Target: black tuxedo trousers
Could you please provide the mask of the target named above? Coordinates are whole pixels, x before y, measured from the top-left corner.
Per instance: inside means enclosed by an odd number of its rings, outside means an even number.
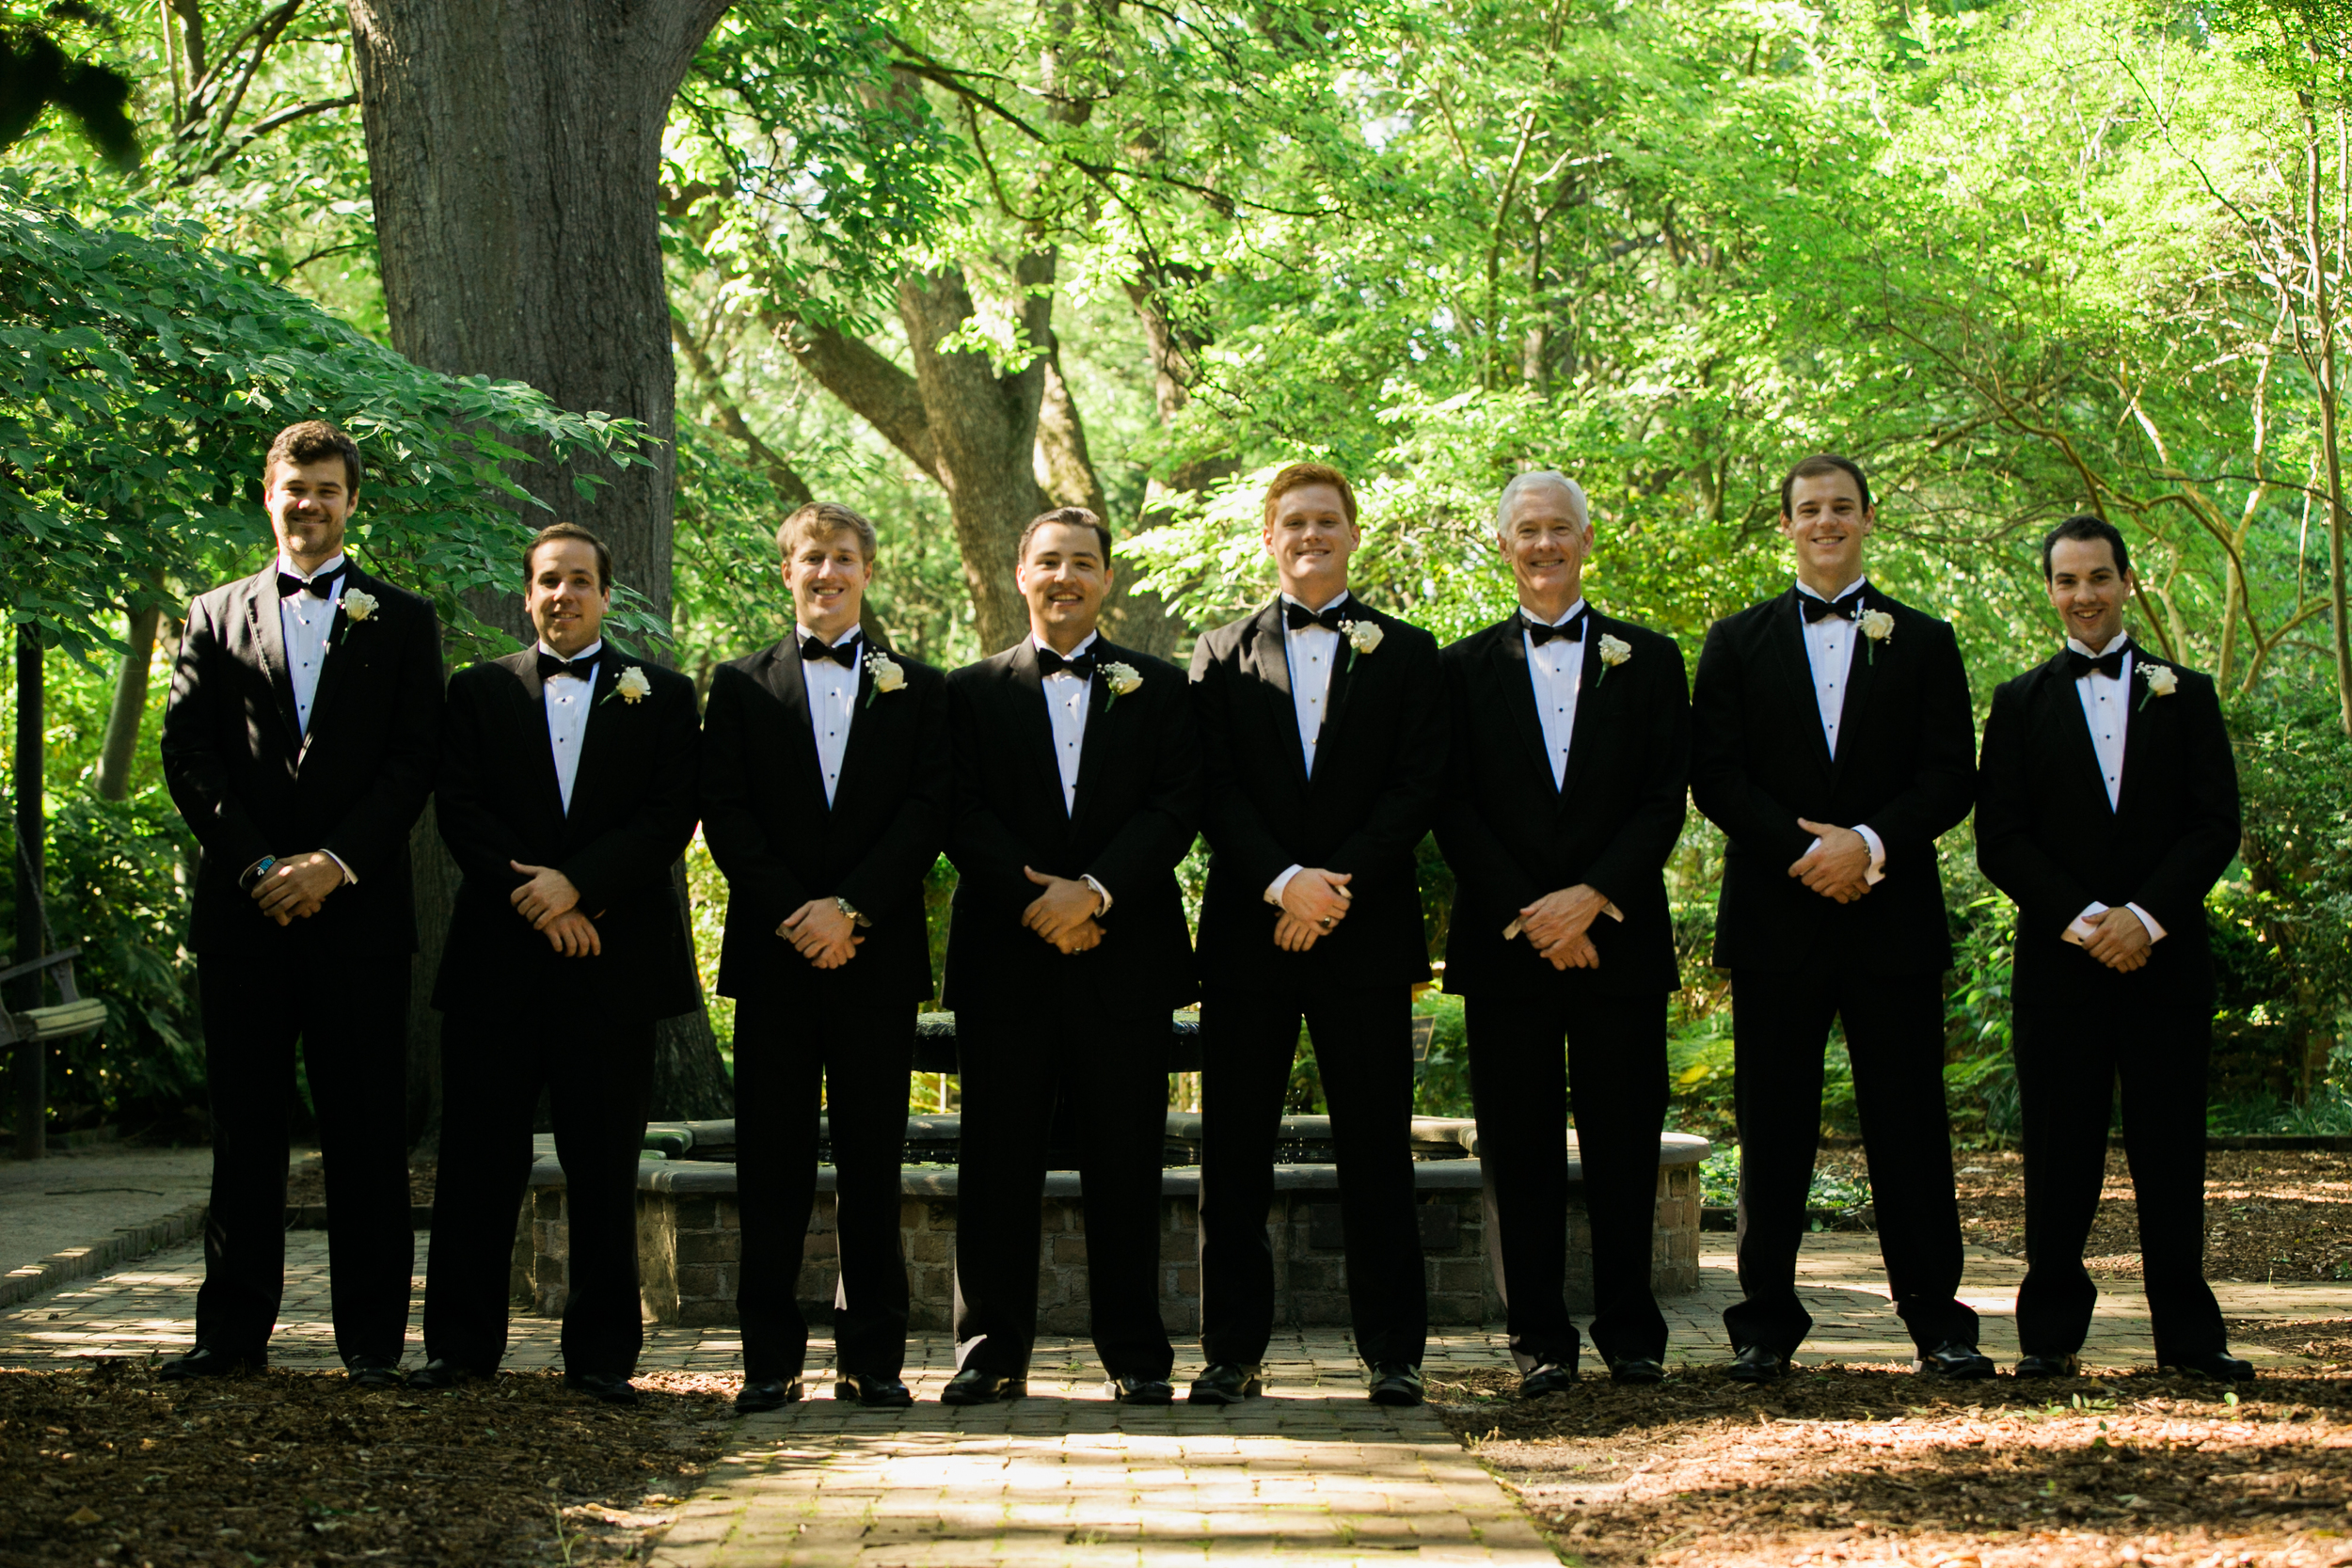
[[[1724,1314],[1733,1347],[1759,1346],[1791,1356],[1813,1324],[1795,1291],[1795,1262],[1806,1227],[1806,1199],[1818,1149],[1825,1049],[1832,1022],[1842,1022],[1849,1049],[1881,1245],[1894,1304],[1915,1341],[1924,1352],[1947,1341],[1977,1343],[1977,1315],[1956,1298],[1963,1261],[1942,1070],[1943,1006],[1940,976],[1931,973],[1830,976],[1818,972],[1734,970],[1735,1110],[1741,1157],[1736,1259],[1745,1299]]]
[[[1547,1362],[1577,1366],[1581,1343],[1565,1301],[1567,1179],[1563,1131],[1574,1112],[1593,1247],[1597,1311],[1591,1336],[1605,1360],[1663,1359],[1669,1332],[1651,1288],[1659,1139],[1668,1101],[1666,996],[1571,995],[1564,990],[1543,1001],[1470,997],[1466,1005],[1471,1085],[1486,1183],[1489,1258],[1505,1303],[1510,1349],[1522,1372]]]
[[[1070,982],[1055,1000],[1086,1025],[1078,1031],[1042,1027],[1035,1010],[994,999],[965,1003],[956,1013],[962,1101],[954,1306],[959,1367],[1025,1378],[1036,1330],[1041,1257],[1040,1219],[1057,1102],[1072,1101],[1081,1136],[1079,1157],[1092,1338],[1108,1376],[1165,1380],[1173,1369],[1173,1353],[1158,1307],[1160,1191],[1167,1109],[1168,1009],[1163,1001],[1086,976]]]
[[[2019,1292],[2017,1317],[2021,1351],[2060,1357],[2078,1352],[2085,1341],[2098,1291],[2083,1264],[2084,1250],[2101,1196],[2115,1085],[2121,1080],[2126,1149],[2137,1204],[2145,1285],[2159,1363],[2225,1349],[2226,1335],[2217,1303],[2203,1276],[2205,1095],[2212,1008],[2188,1006],[2150,987],[2131,996],[2131,976],[2115,976],[2116,985],[2093,987],[2080,1007],[2046,1004],[2016,1009],[2013,1039],[2024,1120],[2027,1274]]]
[[[362,1358],[396,1365],[401,1357],[408,1312],[413,1257],[405,1131],[399,1110],[405,1094],[405,1025],[411,958],[405,951],[353,951],[321,939],[317,928],[297,920],[257,955],[242,945],[199,956],[199,976],[213,1128],[214,1165],[205,1233],[206,1272],[196,1307],[198,1342],[238,1359],[262,1361],[282,1298],[289,1112],[297,1046],[301,1051],[319,1130],[329,1213],[330,1302],[337,1349],[346,1365]]]
[[[1427,1328],[1426,1285],[1416,1217],[1410,1140],[1413,1080],[1410,987],[1394,984],[1351,988],[1299,987],[1287,991],[1212,990],[1201,1008],[1203,1139],[1200,1213],[1203,1353],[1208,1363],[1249,1364],[1261,1362],[1270,1342],[1275,1308],[1274,1271],[1268,1227],[1282,1109],[1302,1019],[1310,1032],[1335,1141],[1350,1314],[1359,1354],[1369,1364],[1419,1364],[1424,1353]]]
[[[734,1055],[739,1151],[737,1166],[742,1247],[738,1297],[747,1381],[789,1380],[803,1371],[809,1330],[795,1292],[815,1196],[820,1094],[836,1177],[836,1231],[840,1274],[835,1298],[835,1367],[895,1379],[903,1370],[909,1295],[898,1215],[914,1021],[907,1002],[826,983],[844,973],[812,971],[801,997],[787,1005],[767,995],[746,997],[737,1007]],[[771,960],[778,964],[806,962],[787,948]]]
[[[567,1372],[631,1374],[643,1342],[636,1228],[636,1179],[650,1092],[654,1044],[653,1022],[580,1014],[552,1017],[512,1007],[449,1012],[442,1034],[444,1108],[423,1318],[426,1354],[484,1374],[497,1369],[508,1342],[510,1259],[532,1160],[531,1126],[542,1090],[549,1095],[556,1150],[564,1171],[568,1228],[567,1294],[563,1316],[562,1349]]]

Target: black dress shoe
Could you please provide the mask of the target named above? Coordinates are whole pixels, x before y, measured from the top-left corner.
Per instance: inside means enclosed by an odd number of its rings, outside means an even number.
[[[1579,1373],[1576,1365],[1544,1361],[1523,1375],[1518,1393],[1520,1397],[1532,1399],[1568,1390],[1578,1379]]]
[[[1777,1380],[1788,1370],[1788,1359],[1762,1345],[1749,1345],[1739,1350],[1725,1373],[1731,1380],[1745,1383],[1762,1383]]]
[[[973,1406],[1021,1399],[1026,1395],[1025,1378],[1015,1378],[979,1369],[966,1368],[953,1376],[939,1396],[941,1404],[955,1406]]]
[[[633,1405],[639,1402],[640,1393],[625,1375],[610,1372],[567,1372],[563,1377],[564,1386],[568,1389],[585,1394],[604,1402],[619,1405]]]
[[[774,1410],[803,1399],[803,1384],[799,1376],[787,1379],[773,1379],[746,1382],[734,1405],[738,1415],[749,1415]]]
[[[2217,1380],[2232,1382],[2251,1382],[2256,1377],[2255,1370],[2249,1361],[2233,1356],[2223,1349],[2187,1356],[2159,1358],[2159,1369],[2174,1369]]]
[[[481,1375],[467,1368],[444,1359],[435,1359],[406,1375],[405,1384],[411,1390],[435,1391],[453,1388]]]
[[[1171,1385],[1166,1379],[1122,1376],[1106,1380],[1104,1389],[1117,1402],[1145,1406],[1164,1406],[1172,1404],[1174,1396]]]
[[[1389,1406],[1418,1406],[1423,1402],[1422,1381],[1418,1364],[1374,1364],[1368,1370],[1369,1397],[1373,1402]]]
[[[1929,1373],[1957,1381],[1973,1380],[1992,1377],[1995,1371],[1994,1362],[1972,1345],[1957,1340],[1947,1340],[1914,1360],[1912,1370],[1915,1373]]]
[[[1661,1383],[1665,1376],[1665,1370],[1661,1360],[1640,1357],[1626,1357],[1609,1363],[1612,1380],[1617,1384],[1648,1386]]]
[[[248,1360],[235,1357],[200,1345],[188,1354],[163,1364],[157,1371],[161,1379],[172,1381],[223,1377],[262,1370],[264,1364],[258,1359]]]
[[[1263,1388],[1261,1366],[1254,1364],[1219,1363],[1210,1365],[1192,1383],[1188,1396],[1189,1402],[1212,1404],[1231,1404],[1263,1394]]]
[[[403,1378],[396,1365],[373,1358],[361,1357],[347,1364],[346,1372],[348,1383],[354,1387],[376,1389],[397,1387],[402,1385]]]
[[[2070,1354],[2063,1355],[2045,1355],[2032,1354],[2022,1356],[2012,1369],[2012,1376],[2019,1379],[2036,1379],[2077,1376],[2080,1370],[2078,1357]]]
[[[914,1403],[913,1394],[897,1375],[839,1370],[834,1387],[834,1398],[837,1401],[851,1401],[867,1409],[909,1409]]]

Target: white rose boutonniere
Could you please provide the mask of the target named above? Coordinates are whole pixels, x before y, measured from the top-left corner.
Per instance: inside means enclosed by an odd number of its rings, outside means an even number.
[[[1604,634],[1598,639],[1597,653],[1604,669],[1596,681],[1596,687],[1605,679],[1608,672],[1630,659],[1632,649],[1629,642],[1613,635]]]
[[[1858,625],[1863,634],[1870,642],[1869,657],[1874,659],[1875,645],[1890,640],[1895,629],[1895,621],[1891,613],[1878,610],[1866,610],[1859,618]]]
[[[1343,629],[1350,647],[1350,656],[1347,668],[1351,673],[1358,655],[1375,653],[1384,638],[1383,628],[1375,623],[1365,621],[1343,622]]]
[[[1143,684],[1141,673],[1132,666],[1122,662],[1108,662],[1100,667],[1110,694],[1105,704],[1105,712],[1120,697],[1132,693]]]
[[[341,604],[347,626],[364,624],[373,617],[379,607],[376,597],[363,591],[352,590],[342,594]],[[339,642],[342,634],[340,629],[336,638]]]
[[[904,668],[880,650],[869,649],[866,661],[874,680],[866,706],[869,707],[880,695],[895,692],[902,689],[907,682]]]
[[[2142,709],[2153,697],[2172,695],[2178,688],[2178,675],[2170,667],[2140,661],[2138,667],[2148,689],[2137,706]]]
[[[632,705],[644,700],[652,690],[651,682],[640,666],[631,665],[623,671],[616,682],[613,689],[605,699],[608,703],[612,696],[619,696],[627,703]]]

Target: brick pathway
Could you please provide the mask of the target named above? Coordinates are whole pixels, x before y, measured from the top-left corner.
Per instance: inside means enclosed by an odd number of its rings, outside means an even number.
[[[1353,1350],[1343,1332],[1320,1329],[1277,1338],[1268,1398],[1229,1409],[1122,1410],[1104,1397],[1085,1341],[1041,1339],[1025,1402],[954,1412],[934,1402],[953,1365],[946,1336],[917,1336],[908,1375],[920,1402],[913,1412],[867,1414],[823,1398],[829,1340],[811,1345],[812,1402],[740,1423],[739,1443],[684,1508],[653,1560],[673,1568],[808,1563],[861,1568],[1264,1560],[1277,1555],[1317,1561],[1549,1564],[1556,1560],[1504,1490],[1424,1411],[1382,1411],[1364,1401]],[[189,1244],[0,1313],[0,1367],[34,1367],[97,1354],[171,1353],[189,1344],[201,1249]],[[1836,1234],[1807,1240],[1800,1282],[1818,1324],[1803,1358],[1873,1363],[1909,1358],[1908,1345],[1887,1302],[1873,1237]],[[272,1359],[296,1368],[335,1365],[326,1321],[325,1233],[300,1230],[288,1236],[289,1285]],[[1665,1299],[1677,1361],[1723,1356],[1719,1312],[1738,1294],[1726,1237],[1708,1235],[1698,1291]],[[2230,1317],[2352,1317],[2352,1284],[2217,1285]],[[1964,1294],[1984,1317],[1984,1349],[2005,1363],[2017,1354],[2010,1313],[2021,1262],[1978,1250],[1970,1255]],[[726,1373],[740,1367],[735,1330],[649,1327],[644,1367]],[[2105,1283],[2088,1361],[2125,1365],[2149,1355],[2143,1298],[2129,1285]],[[1432,1336],[1427,1373],[1507,1365],[1499,1332],[1482,1330]],[[549,1366],[559,1359],[556,1323],[518,1314],[509,1366]],[[2277,1354],[2240,1346],[2259,1365]],[[411,1363],[421,1354],[412,1318]]]

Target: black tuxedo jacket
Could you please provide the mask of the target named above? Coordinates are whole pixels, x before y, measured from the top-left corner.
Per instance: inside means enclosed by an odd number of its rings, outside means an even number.
[[[1966,675],[1950,626],[1902,605],[1871,583],[1864,591],[1864,608],[1894,616],[1892,635],[1854,650],[1835,761],[1828,752],[1806,651],[1796,588],[1717,622],[1708,632],[1694,678],[1692,788],[1693,801],[1729,838],[1719,902],[1714,958],[1717,967],[1791,971],[1829,962],[1865,974],[1936,973],[1950,966],[1950,944],[1934,841],[1967,816],[1974,796],[1974,725]],[[1862,897],[1841,907],[1786,874],[1815,836],[1797,825],[1800,816],[1818,822],[1872,828],[1885,845],[1884,879]]]
[[[958,869],[942,994],[950,1008],[990,1005],[1046,1009],[1066,999],[1052,988],[1084,973],[1104,994],[1171,1010],[1195,997],[1189,938],[1174,870],[1196,838],[1201,797],[1200,751],[1182,672],[1162,661],[1098,639],[1073,814],[1067,811],[1035,646],[1027,638],[1012,648],[952,673],[946,678],[956,784],[946,850]],[[1042,890],[1024,875],[1024,865],[1065,879],[1091,875],[1113,895],[1098,947],[1066,956],[1020,924],[1023,912]],[[1122,661],[1141,673],[1141,686],[1113,701],[1101,665]]]
[[[1307,774],[1289,677],[1281,598],[1267,608],[1201,636],[1195,648],[1190,673],[1202,737],[1210,866],[1200,919],[1200,962],[1216,987],[1260,990],[1295,985],[1411,985],[1430,979],[1415,859],[1418,844],[1430,828],[1444,774],[1447,739],[1437,644],[1429,633],[1355,600],[1355,616],[1382,627],[1380,646],[1352,658],[1343,641],[1332,676],[1311,781]],[[1279,911],[1263,897],[1269,883],[1293,863],[1351,875],[1352,907],[1337,927],[1304,954],[1284,953],[1272,941]]]
[[[952,779],[945,675],[931,667],[893,656],[906,675],[903,689],[877,694],[871,668],[860,663],[855,707],[834,803],[826,800],[799,645],[789,639],[716,669],[706,705],[700,806],[706,840],[730,888],[718,990],[722,995],[786,997],[804,993],[821,973],[832,995],[840,985],[874,999],[917,1003],[932,994],[923,897],[923,880],[944,846]],[[818,972],[775,933],[783,919],[814,898],[844,897],[870,922],[857,955],[838,971]]]
[[[344,591],[373,594],[379,608],[362,622],[338,610],[306,735],[300,730],[286,657],[274,557],[264,571],[199,596],[188,611],[159,743],[170,795],[204,850],[193,902],[191,946],[199,953],[262,955],[289,933],[260,914],[238,879],[261,857],[330,849],[358,879],[331,895],[306,926],[339,945],[413,952],[417,946],[407,838],[433,785],[440,740],[442,679],[437,616],[429,602],[350,566]]]
[[[444,1011],[533,1011],[561,994],[566,1010],[582,1002],[601,1020],[634,1022],[691,1011],[699,1000],[692,951],[671,871],[691,840],[696,821],[699,727],[693,684],[675,672],[631,660],[608,642],[598,661],[568,816],[564,809],[548,733],[535,646],[466,669],[452,679],[436,809],[438,829],[464,875],[433,1003]],[[603,951],[596,957],[564,958],[512,908],[509,895],[528,879],[511,870],[510,862],[557,867],[570,879],[598,931]],[[642,667],[652,690],[634,704],[616,692],[622,673]]]
[[[1453,644],[1440,655],[1453,742],[1435,832],[1458,881],[1446,951],[1445,990],[1457,994],[1528,998],[1579,993],[1642,994],[1674,990],[1679,982],[1662,870],[1685,823],[1691,731],[1687,679],[1679,649],[1672,640],[1643,627],[1588,610],[1582,643],[1582,678],[1563,784],[1555,789],[1518,614]],[[1602,913],[1588,929],[1601,961],[1597,970],[1556,970],[1525,940],[1502,937],[1522,908],[1551,892],[1583,883],[1596,888],[1624,913],[1622,924]],[[1613,635],[1630,646],[1629,658],[1610,669],[1599,657],[1601,637]]]
[[[2111,986],[2209,1008],[2214,981],[2203,899],[2237,852],[2242,832],[2235,764],[2212,679],[2166,661],[2134,643],[2120,803],[2111,809],[2076,688],[2063,653],[1997,688],[1984,733],[1977,824],[1979,862],[1986,876],[2019,906],[2012,998],[2018,1003],[2106,1000]],[[2137,902],[2166,928],[2143,970],[2121,975],[2060,938],[2066,927],[2094,900],[2117,908]],[[2152,695],[2145,674],[2152,667],[2173,670],[2178,685],[2170,695]]]

